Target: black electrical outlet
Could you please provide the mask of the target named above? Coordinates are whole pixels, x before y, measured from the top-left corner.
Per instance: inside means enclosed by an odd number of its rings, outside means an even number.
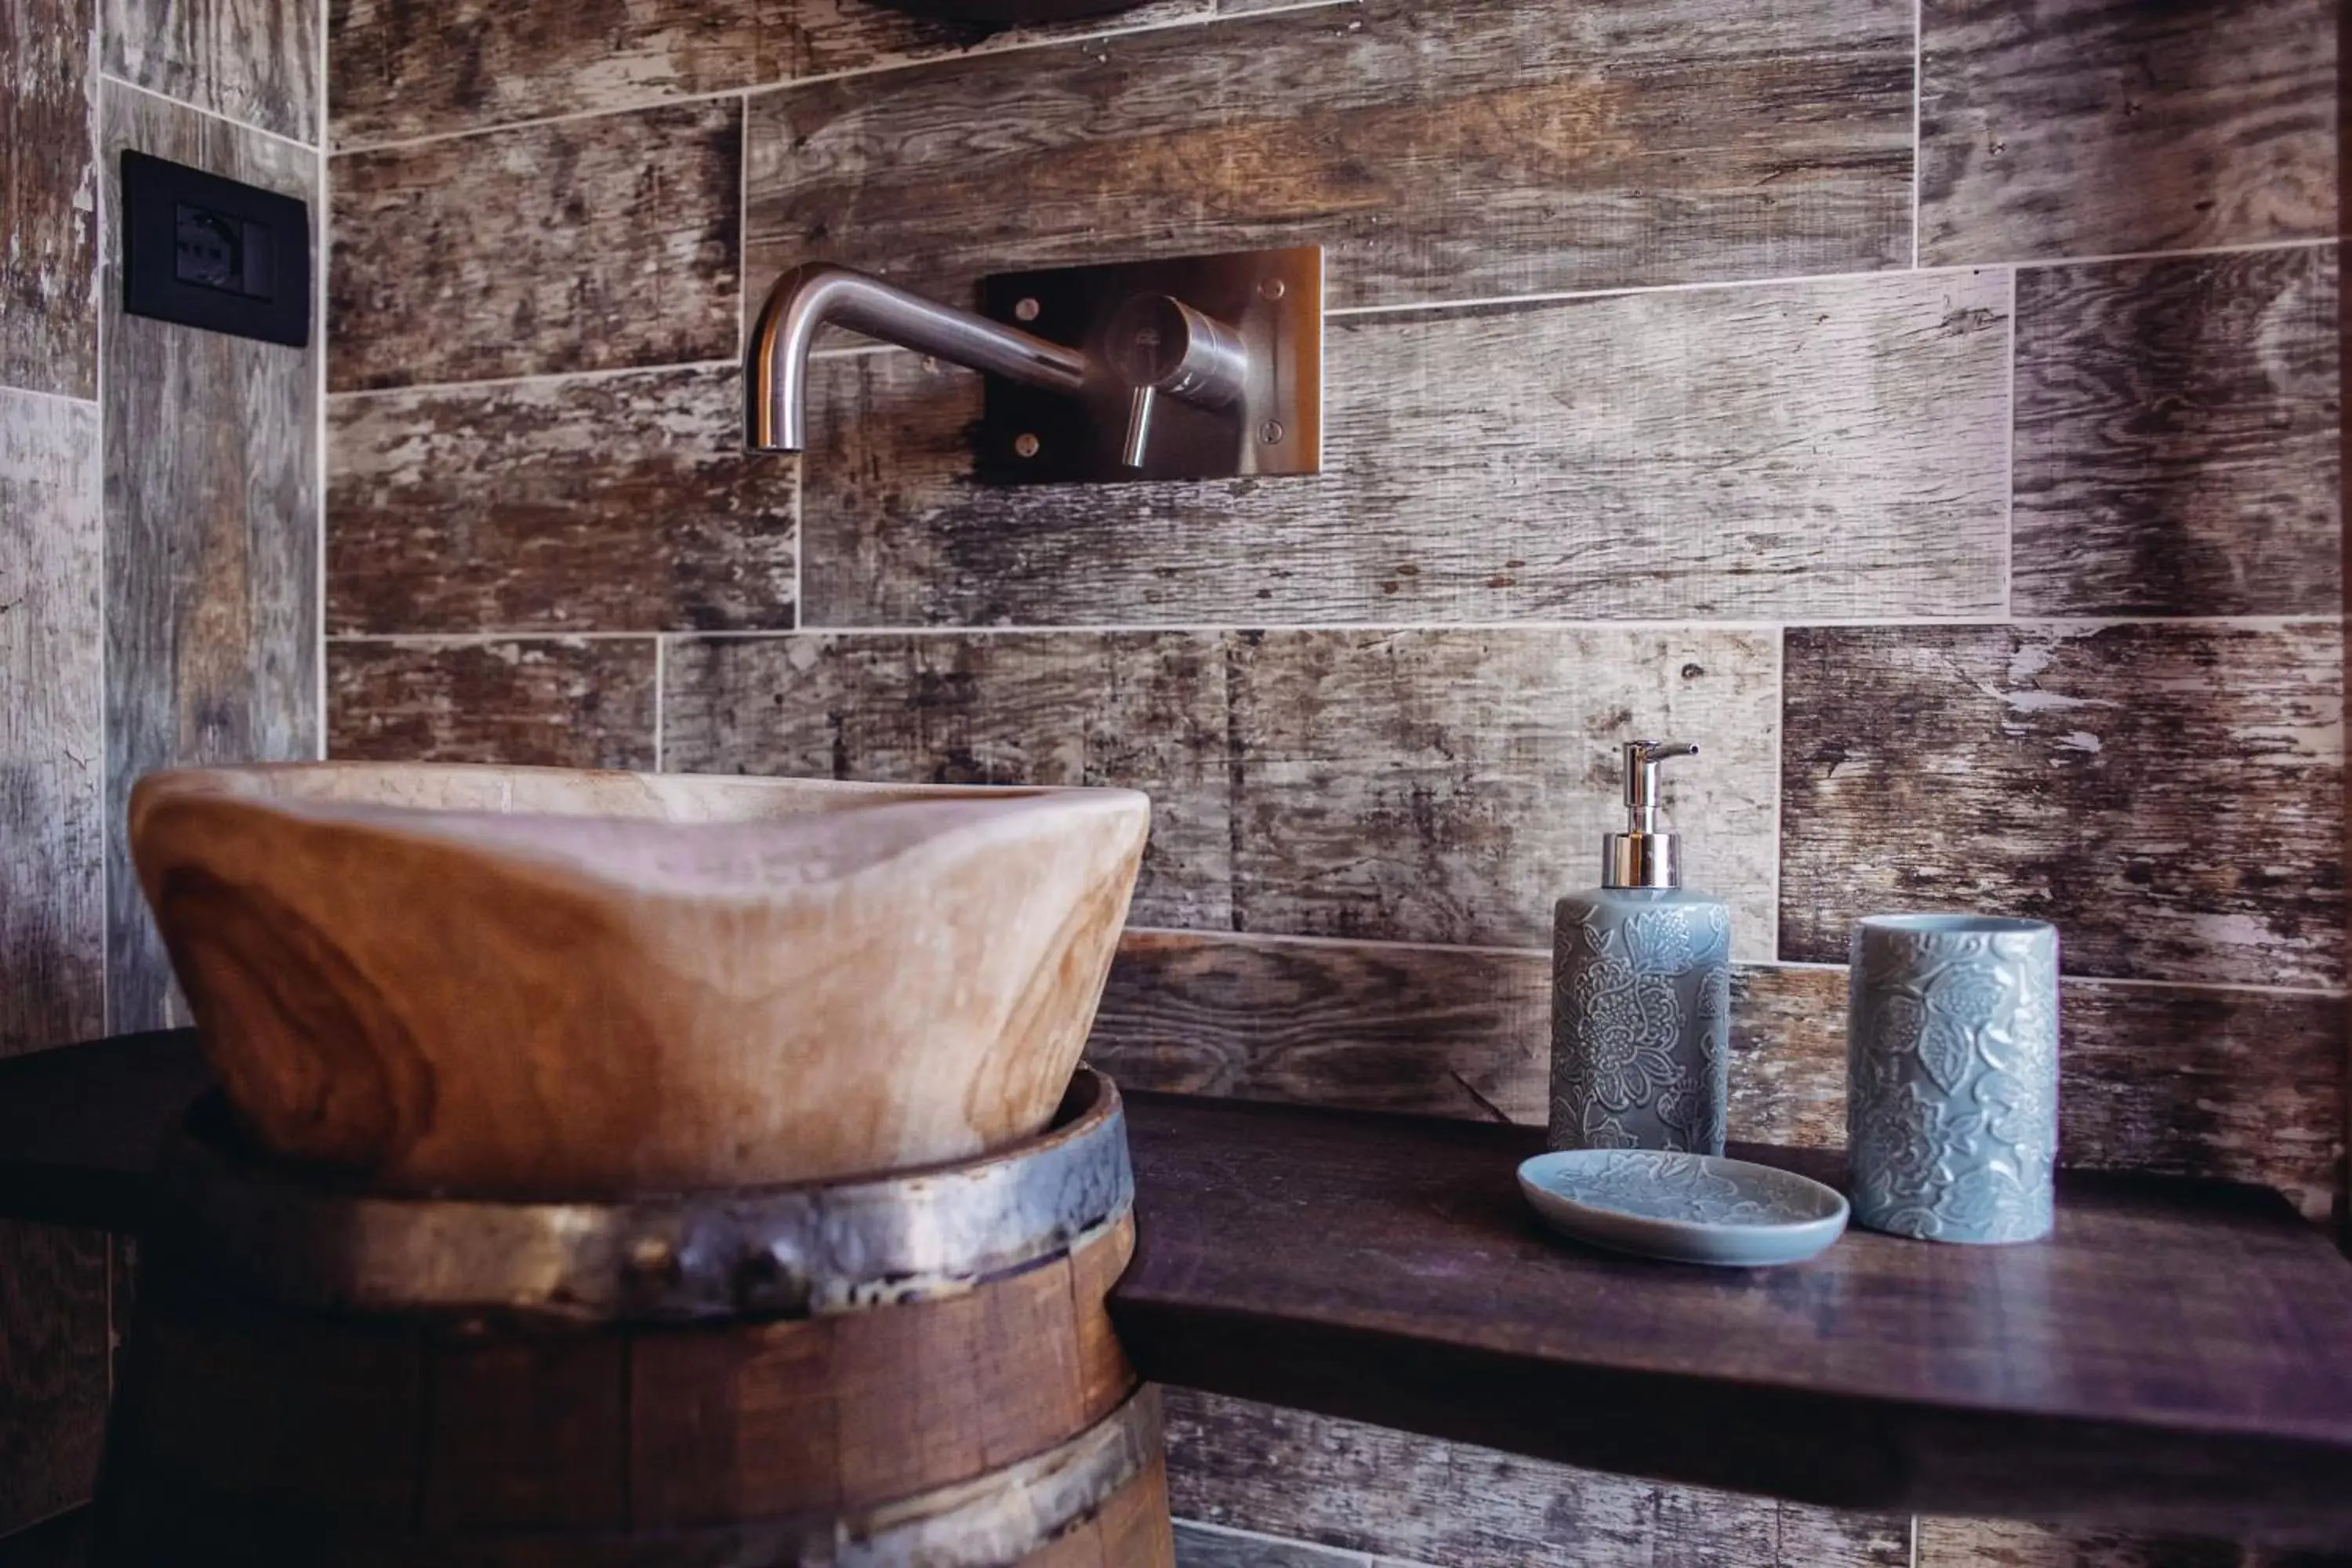
[[[306,202],[132,151],[121,154],[121,177],[126,224],[123,244],[124,310],[132,314],[298,347],[308,346],[310,317],[310,222]]]

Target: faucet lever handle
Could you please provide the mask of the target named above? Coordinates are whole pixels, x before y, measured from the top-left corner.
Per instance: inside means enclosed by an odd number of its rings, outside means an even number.
[[[1167,294],[1143,293],[1129,298],[1111,320],[1107,335],[1108,358],[1131,387],[1150,389],[1203,408],[1222,408],[1240,401],[1247,388],[1250,369],[1247,350],[1240,331]]]
[[[1129,417],[1121,448],[1121,460],[1125,467],[1135,469],[1144,468],[1158,395],[1157,388],[1147,385],[1134,388],[1131,398]]]
[[[1108,328],[1108,358],[1131,389],[1129,416],[1121,447],[1121,462],[1131,470],[1144,468],[1154,416],[1160,395],[1202,408],[1223,408],[1239,402],[1246,390],[1249,374],[1248,352],[1240,334],[1229,326],[1167,294],[1143,293],[1129,298],[1119,309]]]

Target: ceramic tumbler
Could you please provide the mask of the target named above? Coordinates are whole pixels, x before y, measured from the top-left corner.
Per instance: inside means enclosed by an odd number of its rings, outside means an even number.
[[[2042,1238],[2053,1223],[2053,1174],[2057,1142],[2058,934],[2049,924],[2023,920],[1951,915],[1892,915],[1863,919],[1853,937],[1848,1031],[1848,1134],[1855,1222],[1885,1233],[1947,1242],[2008,1243]]]

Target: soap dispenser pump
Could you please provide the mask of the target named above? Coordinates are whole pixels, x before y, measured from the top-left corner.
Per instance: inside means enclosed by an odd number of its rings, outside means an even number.
[[[1659,821],[1661,763],[1699,753],[1695,744],[1636,740],[1622,747],[1625,830],[1604,836],[1601,887],[1559,899],[1555,909],[1550,1145],[1552,1149],[1637,1148],[1723,1153],[1727,1110],[1729,911],[1723,900],[1683,889],[1678,835]]]

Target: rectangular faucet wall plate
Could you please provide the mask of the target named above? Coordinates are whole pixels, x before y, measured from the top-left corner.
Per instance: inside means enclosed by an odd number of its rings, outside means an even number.
[[[1323,254],[1318,246],[996,274],[981,280],[980,314],[1087,353],[1089,383],[1078,397],[988,377],[973,470],[985,482],[1009,484],[1219,479],[1312,474],[1321,470]]]
[[[308,205],[303,201],[128,149],[121,153],[124,310],[132,314],[295,347],[308,347],[310,325],[311,265]]]

